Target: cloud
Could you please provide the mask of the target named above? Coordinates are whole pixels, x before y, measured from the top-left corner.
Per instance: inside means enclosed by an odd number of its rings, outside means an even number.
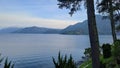
[[[0,27],[4,27],[15,26],[19,27],[18,26],[22,27],[29,26],[37,26],[44,27],[59,28],[65,28],[66,26],[74,24],[78,22],[78,21],[69,20],[65,20],[51,19],[46,18],[36,17],[31,16],[24,13],[18,13],[14,14],[6,13],[1,13],[0,16]]]
[[[83,12],[79,12],[74,14],[71,18],[69,14],[68,15],[69,10],[64,9],[64,10],[59,9],[57,4],[58,2],[54,0],[48,0],[50,1],[44,0],[9,0],[11,1],[7,0],[1,0],[0,3],[0,10],[1,8],[0,15],[0,27],[18,26],[22,27],[31,26],[39,26],[44,27],[61,28],[65,28],[65,27],[70,25],[73,24],[78,23],[76,22],[83,21],[85,18],[86,20],[86,17]]]
[[[59,9],[57,4],[58,2],[54,0],[48,0],[50,1],[44,0],[9,0],[11,1],[7,0],[1,0],[0,3],[0,10],[1,8],[0,15],[0,27],[4,27],[15,26],[19,27],[20,25],[20,27],[33,26],[50,27],[55,28],[65,28],[65,27],[70,25],[73,24],[78,23],[76,22],[83,21],[85,18],[86,20],[86,17],[83,12],[79,12],[72,16],[71,18],[69,14],[68,15],[69,10],[63,10]]]

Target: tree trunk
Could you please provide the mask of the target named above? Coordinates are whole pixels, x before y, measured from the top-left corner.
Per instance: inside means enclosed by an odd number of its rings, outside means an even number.
[[[100,54],[99,49],[99,45],[98,34],[96,24],[95,12],[94,7],[94,0],[87,0],[87,9],[88,21],[89,35],[91,47],[92,55],[92,68],[100,68],[100,64],[99,55]]]
[[[117,40],[115,28],[115,22],[113,18],[113,12],[112,1],[110,0],[111,1],[110,4],[110,15],[111,27],[112,32],[113,42],[115,42]]]

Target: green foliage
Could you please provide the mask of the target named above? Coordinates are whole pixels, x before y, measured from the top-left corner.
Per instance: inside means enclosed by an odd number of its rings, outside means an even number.
[[[80,10],[81,2],[81,1],[85,1],[83,0],[58,0],[59,4],[58,2],[59,8],[63,9],[62,8],[70,9],[68,10],[70,10],[69,14],[71,15],[75,13],[76,11]]]
[[[4,68],[14,68],[14,64],[11,63],[11,62],[12,61],[8,62],[8,58],[7,57],[4,64]]]
[[[101,55],[100,59],[101,63],[101,68],[115,68],[116,65],[113,57],[105,58]]]
[[[104,58],[108,58],[111,57],[111,45],[109,44],[103,44],[102,48],[103,50],[103,56]]]
[[[68,60],[66,54],[64,58],[63,59],[63,55],[62,57],[59,51],[58,57],[58,61],[54,61],[56,60],[53,58],[53,62],[55,66],[55,68],[77,68],[74,61],[73,60],[71,54],[69,59]]]
[[[100,68],[120,68],[120,40],[115,41],[115,43],[113,45],[110,45],[110,44],[103,44],[102,48],[103,48],[103,55],[102,54],[100,55]],[[92,68],[92,61],[90,62],[90,59],[86,61],[80,65],[80,68]],[[91,64],[90,64],[91,63]]]
[[[119,64],[120,66],[120,40],[117,40],[114,44],[113,50],[113,54],[117,62],[117,64]]]
[[[105,68],[120,68],[119,64],[120,60],[119,61],[120,55],[120,40],[119,40],[115,41],[115,43],[113,45],[113,47],[112,45],[110,49],[106,50],[108,49],[105,50],[108,51],[111,49],[111,53],[112,53],[110,57],[104,58],[101,58],[102,65],[103,63],[105,66]],[[108,48],[110,47],[105,47]],[[104,53],[103,56],[104,57]],[[107,46],[107,45],[106,44],[106,46]],[[108,52],[106,52],[106,53],[107,53]]]
[[[117,40],[114,44],[114,56],[120,56],[120,40]]]
[[[103,55],[101,55],[100,58],[100,68],[118,68],[114,66],[116,66],[114,59],[112,58],[114,57],[107,58],[103,58]],[[90,59],[81,64],[79,68],[92,68],[92,60]]]
[[[86,48],[84,52],[85,56],[91,58],[91,48]]]
[[[120,2],[117,2],[117,0],[102,0],[99,4],[98,2],[97,8],[99,13],[110,13],[112,8],[113,12],[115,11],[116,13],[119,9],[120,11]],[[112,6],[112,7],[111,8],[111,6]]]
[[[98,3],[97,7],[99,13],[105,14],[105,16],[103,18],[110,18],[110,12],[112,12],[113,14],[114,21],[118,22],[117,21],[120,21],[120,1],[118,2],[118,0],[102,0],[100,3]],[[107,15],[107,16],[106,16]]]
[[[92,60],[90,59],[81,64],[79,68],[92,68]]]

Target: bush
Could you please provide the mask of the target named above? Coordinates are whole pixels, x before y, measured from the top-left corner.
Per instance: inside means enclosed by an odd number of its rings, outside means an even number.
[[[55,66],[55,68],[77,68],[73,60],[71,54],[69,59],[68,60],[66,54],[64,58],[62,58],[64,57],[60,55],[60,51],[58,55],[58,59],[57,63],[53,57],[53,62]]]
[[[100,68],[106,68],[106,64],[102,62],[100,62]]]
[[[118,41],[115,41],[113,49],[114,49],[113,52],[113,54],[118,64],[120,64],[120,40],[116,40]]]
[[[103,50],[103,56],[104,58],[108,58],[111,57],[111,45],[109,44],[103,44],[102,48]]]
[[[91,48],[86,48],[84,52],[85,56],[86,57],[91,58]]]

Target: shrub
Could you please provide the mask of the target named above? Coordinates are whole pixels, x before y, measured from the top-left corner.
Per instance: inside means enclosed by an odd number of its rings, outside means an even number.
[[[86,48],[84,52],[84,53],[86,57],[91,58],[91,48]]]
[[[108,58],[111,57],[111,45],[109,44],[103,44],[102,48],[103,50],[103,56],[104,58]]]
[[[118,64],[120,64],[120,40],[116,40],[118,41],[115,41],[113,49],[114,49],[113,52],[113,54]]]
[[[69,59],[68,60],[66,54],[64,58],[62,58],[64,57],[60,55],[60,53],[59,51],[58,57],[58,61],[54,61],[56,60],[53,58],[53,62],[55,66],[55,68],[77,68],[73,60],[71,54]]]

